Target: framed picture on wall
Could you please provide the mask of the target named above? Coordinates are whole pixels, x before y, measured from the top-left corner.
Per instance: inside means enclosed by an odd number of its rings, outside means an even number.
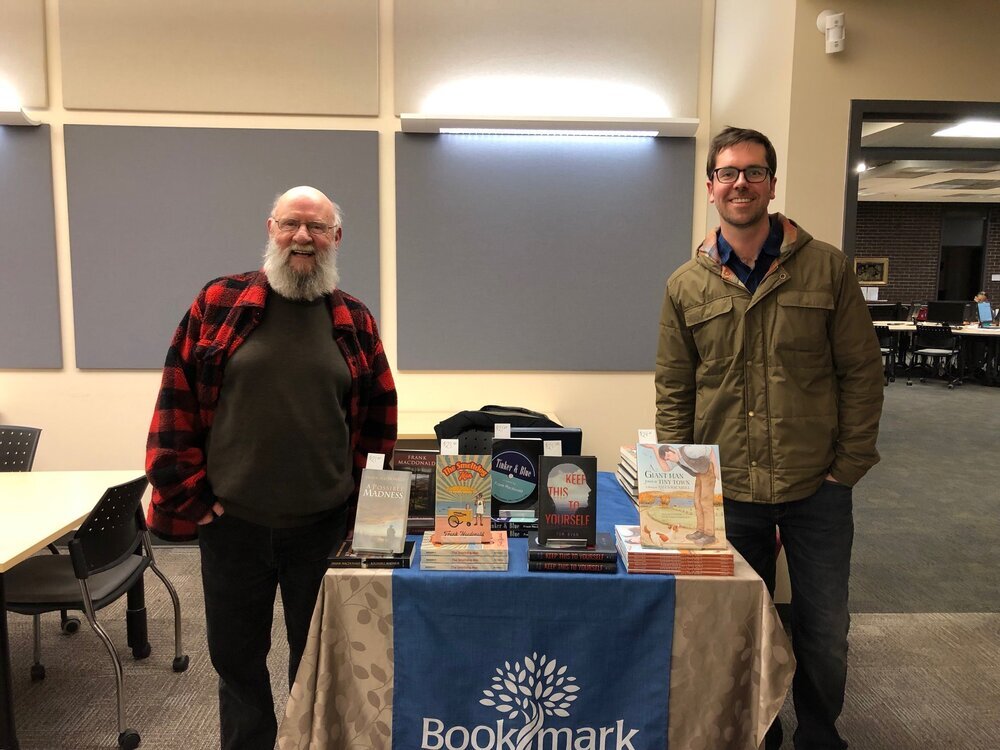
[[[861,286],[869,286],[886,285],[888,282],[888,270],[889,262],[888,258],[860,258],[856,257],[854,260],[854,269]]]

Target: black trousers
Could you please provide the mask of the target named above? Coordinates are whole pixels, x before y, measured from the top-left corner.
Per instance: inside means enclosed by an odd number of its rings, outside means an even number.
[[[727,538],[764,581],[773,597],[776,572],[775,528],[779,529],[788,564],[792,596],[791,605],[792,646],[797,663],[792,690],[798,726],[793,738],[795,750],[842,750],[847,747],[836,726],[845,698],[847,667],[849,616],[848,604],[850,564],[854,533],[852,488],[825,481],[812,496],[798,501],[774,504],[760,504],[724,499]],[[775,750],[781,746],[783,734],[780,719],[776,719],[766,735],[765,750]]]
[[[346,511],[307,526],[275,529],[251,523],[226,514],[198,529],[209,653],[219,679],[220,734],[222,750],[274,750],[277,728],[269,674],[266,661],[271,645],[271,632],[276,589],[280,586],[289,648],[288,681],[291,688],[304,649],[312,614],[331,549],[346,535]]]

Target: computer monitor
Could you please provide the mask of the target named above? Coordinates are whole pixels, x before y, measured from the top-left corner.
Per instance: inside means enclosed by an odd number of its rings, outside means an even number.
[[[562,455],[581,455],[582,445],[582,429],[567,427],[521,427],[511,426],[511,438],[536,438],[544,440],[560,440],[562,444]]]
[[[928,301],[927,321],[957,326],[963,325],[966,320],[966,307],[967,303],[964,301]]]
[[[896,321],[904,319],[901,303],[873,303],[869,302],[867,306],[871,317],[873,321]]]
[[[981,325],[991,325],[993,321],[993,311],[990,302],[986,301],[982,301],[977,304],[978,309],[979,321]]]

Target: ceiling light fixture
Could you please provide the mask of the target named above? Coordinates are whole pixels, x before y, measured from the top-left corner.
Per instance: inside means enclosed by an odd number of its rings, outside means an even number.
[[[981,138],[1000,138],[1000,121],[992,120],[967,120],[935,132],[933,136],[948,137]]]

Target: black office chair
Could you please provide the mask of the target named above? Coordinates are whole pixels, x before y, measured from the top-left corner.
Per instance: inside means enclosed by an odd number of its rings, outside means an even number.
[[[0,472],[26,472],[31,470],[33,463],[41,430],[40,428],[9,425],[0,425]]]
[[[925,373],[940,374],[948,380],[948,388],[953,389],[955,385],[961,385],[961,374],[958,367],[960,352],[960,341],[958,336],[952,332],[950,326],[943,324],[929,324],[917,323],[912,342],[911,361],[908,370],[907,385],[912,387],[912,376],[915,368],[919,368]],[[950,371],[951,367],[955,368],[955,376],[951,378]],[[919,382],[925,382],[926,377],[922,375]]]
[[[891,382],[895,382],[895,371],[898,355],[899,343],[897,334],[891,331],[887,325],[875,325],[875,331],[878,339],[884,366],[884,382],[886,386]]]
[[[0,425],[0,472],[28,472],[32,470],[34,460],[41,432],[41,428],[11,425]],[[60,614],[61,629],[68,634],[72,634],[78,631],[80,624],[79,618],[69,617],[64,609]],[[59,548],[53,543],[46,546],[52,554],[60,554]]]
[[[173,602],[175,630],[175,656],[172,664],[174,672],[183,672],[188,668],[189,656],[182,654],[180,606],[176,591],[156,565],[141,506],[141,499],[147,485],[147,478],[141,477],[130,482],[109,488],[70,541],[68,555],[34,556],[20,563],[5,574],[7,611],[34,616],[34,663],[31,668],[32,679],[43,679],[46,672],[40,660],[39,620],[41,614],[62,609],[81,610],[92,628],[103,642],[113,661],[117,693],[118,729],[118,747],[131,750],[139,745],[140,737],[136,731],[125,726],[123,670],[119,656],[111,640],[96,618],[96,611],[121,598],[142,576],[149,567],[165,585]]]

